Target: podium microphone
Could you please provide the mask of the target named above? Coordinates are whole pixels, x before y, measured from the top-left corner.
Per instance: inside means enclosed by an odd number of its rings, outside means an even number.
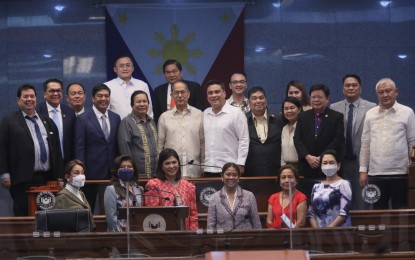
[[[153,190],[161,192],[169,193],[169,194],[173,195],[173,206],[178,206],[176,198],[176,194],[172,193],[173,192],[158,189],[154,188],[150,188],[152,189],[145,189],[144,192],[147,192]],[[161,198],[165,200],[170,200],[168,201],[172,200],[170,198],[156,195],[144,195],[146,196],[150,196],[157,197]]]
[[[202,164],[198,164],[194,163],[194,160],[191,160],[187,162],[188,163],[182,166],[191,165],[192,165],[204,167],[218,168],[219,169],[222,171],[222,167],[218,166],[210,165]]]
[[[204,164],[200,164],[194,163],[194,160],[191,160],[187,162],[188,163],[183,166],[190,165],[192,165],[204,167],[215,168],[221,169],[220,170],[219,172],[215,172],[211,173],[211,176],[204,176],[205,174],[202,175],[205,177],[221,177],[221,173],[223,168],[219,166],[209,165]],[[205,172],[206,174],[206,171]]]

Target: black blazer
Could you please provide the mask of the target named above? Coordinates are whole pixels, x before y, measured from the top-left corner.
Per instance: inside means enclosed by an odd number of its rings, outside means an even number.
[[[250,139],[248,156],[245,165],[245,171],[244,176],[276,176],[280,167],[281,153],[281,134],[283,126],[281,116],[280,114],[268,111],[268,135],[266,140],[263,144],[259,138],[257,133],[251,112],[246,113],[248,124],[249,135]]]
[[[159,117],[163,112],[167,111],[167,92],[169,82],[161,85],[156,88],[154,93],[155,95],[155,99],[153,107],[154,113],[154,118],[157,122]],[[190,92],[190,96],[188,102],[188,104],[202,111],[205,109],[204,105],[201,92],[201,86],[197,83],[192,81],[188,81],[184,80],[187,85]]]
[[[22,111],[19,110],[7,115],[2,120],[0,126],[0,174],[6,173],[10,173],[12,185],[25,182],[30,182],[33,176],[35,159],[34,150],[34,141],[31,136],[30,131],[27,125],[26,120],[23,116]],[[55,180],[58,178],[63,178],[63,163],[60,150],[60,146],[59,133],[57,128],[53,121],[48,117],[43,116],[39,114],[39,116],[46,129],[48,137],[49,157],[51,167],[49,176],[47,176],[48,180]]]
[[[63,159],[65,164],[74,159],[74,130],[76,117],[75,113],[73,109],[66,105],[61,103],[60,106],[62,112],[62,116],[63,126],[62,125],[63,133],[63,153],[64,151]],[[38,113],[43,115],[49,117],[48,109],[45,101],[37,106]]]
[[[341,161],[344,153],[344,145],[345,141],[344,132],[343,114],[328,108],[327,107],[323,113],[319,132],[317,137],[315,137],[315,125],[314,127],[315,114],[313,109],[300,113],[297,123],[294,136],[294,144],[296,148],[299,159],[299,174],[307,178],[325,178],[320,168],[316,169],[311,168],[305,158],[306,155],[320,156],[322,152],[328,149],[335,150],[338,154]]]

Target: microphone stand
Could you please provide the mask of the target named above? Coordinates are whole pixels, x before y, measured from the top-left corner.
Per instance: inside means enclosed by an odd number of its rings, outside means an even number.
[[[129,181],[125,181],[126,193],[127,218],[127,225],[126,229],[127,235],[127,258],[130,258],[130,222],[129,205]]]
[[[289,230],[290,234],[290,248],[292,251],[293,247],[293,243],[292,222],[292,185],[290,180],[289,182],[289,202],[290,208],[289,206],[290,222]]]

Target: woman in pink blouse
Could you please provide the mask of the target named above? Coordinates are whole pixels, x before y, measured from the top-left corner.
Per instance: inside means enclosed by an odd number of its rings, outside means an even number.
[[[150,179],[145,186],[146,193],[145,194],[145,206],[168,206],[185,205],[189,207],[189,215],[186,219],[186,230],[198,230],[198,217],[196,199],[195,185],[181,178],[181,170],[179,157],[176,151],[172,149],[166,148],[160,152],[155,178]],[[169,198],[169,200],[163,199],[165,198]]]

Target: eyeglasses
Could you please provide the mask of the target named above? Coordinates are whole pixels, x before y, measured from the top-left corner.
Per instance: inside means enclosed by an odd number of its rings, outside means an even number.
[[[248,81],[242,80],[238,80],[240,81],[235,80],[230,82],[232,83],[231,84],[235,85],[239,83],[240,84],[244,84]]]
[[[116,66],[123,69],[124,68],[128,68],[126,69],[133,67],[133,65],[128,63],[129,64],[120,64]]]
[[[171,93],[175,96],[179,96],[180,94],[183,95],[187,94],[189,92],[187,90],[184,90],[180,91],[174,91]]]
[[[58,94],[62,92],[62,90],[60,89],[49,89],[47,92],[51,94],[58,93]]]

